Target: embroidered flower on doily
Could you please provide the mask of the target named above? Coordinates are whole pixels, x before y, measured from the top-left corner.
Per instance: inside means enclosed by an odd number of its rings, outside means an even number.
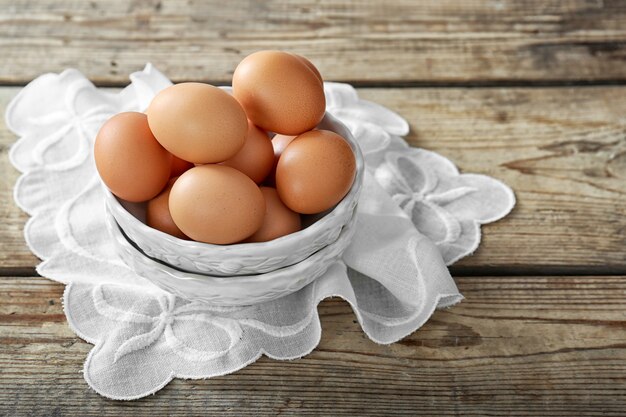
[[[253,329],[272,337],[287,338],[302,332],[314,318],[314,309],[284,317],[265,310],[269,308],[278,310],[282,309],[293,311],[296,304],[311,305],[312,291],[302,292],[297,299],[284,299],[272,305],[268,303],[255,306],[221,307],[188,301],[167,293],[151,288],[146,291],[140,288],[108,284],[85,285],[71,284],[74,288],[66,293],[65,308],[70,309],[78,303],[97,314],[92,322],[76,321],[71,313],[70,320],[77,331],[87,337],[100,339],[104,329],[108,329],[105,341],[107,354],[113,356],[111,366],[125,358],[146,349],[167,350],[182,360],[193,362],[204,362],[217,360],[236,347],[244,337],[244,329]],[[283,322],[286,317],[290,322]]]
[[[499,181],[484,175],[468,174],[459,174],[457,169],[450,161],[435,153],[423,149],[412,148],[399,151],[386,152],[383,163],[376,168],[375,176],[378,181],[412,220],[418,230],[430,238],[439,248],[445,261],[448,265],[473,252],[480,244],[480,225],[496,221],[508,214],[515,204],[515,198],[511,190]]]
[[[115,349],[113,363],[117,362],[121,358],[126,355],[148,347],[152,345],[163,337],[172,350],[183,357],[188,357],[194,360],[210,360],[226,354],[240,339],[242,331],[241,326],[234,319],[210,314],[214,310],[198,303],[183,303],[172,294],[156,294],[155,298],[149,297],[149,301],[156,300],[158,307],[155,314],[136,311],[137,305],[147,298],[147,294],[136,294],[133,298],[133,306],[114,307],[104,294],[105,285],[95,285],[91,292],[92,301],[95,309],[100,315],[116,322],[133,324],[139,327],[148,326],[147,331],[128,338],[120,346]],[[215,351],[203,351],[189,347],[177,337],[174,331],[175,325],[187,321],[192,321],[202,325],[207,324],[216,327],[225,332],[230,344],[223,349]],[[120,299],[115,297],[116,302]]]
[[[30,90],[37,88],[49,91],[49,95],[42,97],[37,95],[21,93],[20,99],[13,101],[7,112],[7,123],[10,129],[22,135],[22,139],[11,148],[11,160],[21,172],[45,165],[49,170],[71,169],[80,165],[90,156],[93,139],[93,134],[106,119],[117,112],[131,110],[135,106],[134,102],[128,100],[123,96],[107,93],[97,89],[76,70],[67,70],[60,74],[48,74],[38,79],[36,86],[31,86]]]
[[[308,353],[317,345],[321,331],[315,303],[308,299],[314,294],[311,288],[278,302],[259,306],[223,308],[187,301],[155,289],[107,284],[72,283],[65,289],[64,305],[69,324],[80,337],[95,345],[85,362],[84,373],[86,382],[99,393],[115,399],[130,399],[142,397],[160,389],[173,378],[201,378],[231,373],[255,361],[262,354],[281,359],[293,359]],[[292,314],[278,314],[281,309]]]

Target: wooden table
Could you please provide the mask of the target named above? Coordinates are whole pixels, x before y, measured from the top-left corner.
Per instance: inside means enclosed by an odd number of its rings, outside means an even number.
[[[115,402],[101,398],[88,388],[81,375],[82,364],[91,347],[69,331],[60,301],[63,286],[37,276],[34,269],[39,260],[26,248],[21,231],[27,218],[13,203],[11,191],[18,174],[8,163],[7,150],[15,138],[3,124],[0,133],[0,349],[0,416],[75,416],[234,415],[541,415],[626,415],[626,2],[617,0],[483,0],[373,1],[361,0],[190,1],[176,0],[97,1],[46,0],[35,2],[0,1],[0,111],[23,85],[41,73],[75,66],[101,86],[124,86],[128,75],[150,61],[175,81],[198,80],[220,84],[228,83],[238,60],[257,49],[279,48],[309,56],[328,80],[347,81],[359,87],[360,96],[392,108],[411,122],[410,143],[445,154],[465,172],[484,173],[505,181],[516,191],[519,202],[510,217],[484,228],[481,249],[450,269],[467,300],[452,309],[437,312],[425,326],[408,338],[389,346],[377,346],[363,334],[346,302],[327,300],[320,305],[323,333],[319,347],[306,358],[288,363],[265,358],[233,375],[198,381],[175,380],[155,396],[134,402]]]

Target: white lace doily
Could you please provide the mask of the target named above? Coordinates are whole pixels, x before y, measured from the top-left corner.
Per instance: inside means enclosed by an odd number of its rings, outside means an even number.
[[[319,344],[321,329],[316,306],[322,299],[337,295],[350,303],[365,333],[376,343],[392,343],[415,331],[429,318],[435,308],[453,305],[462,298],[445,266],[476,250],[480,240],[480,225],[504,217],[514,206],[513,192],[501,182],[482,175],[460,174],[450,161],[433,152],[409,147],[401,137],[408,133],[408,123],[385,107],[359,99],[355,90],[348,84],[325,83],[327,110],[351,129],[366,155],[367,174],[358,219],[361,228],[341,262],[332,265],[324,276],[290,296],[261,305],[232,308],[218,308],[177,298],[143,280],[119,260],[105,230],[103,198],[91,151],[95,134],[106,119],[119,111],[144,110],[155,93],[170,84],[169,80],[148,64],[144,70],[131,75],[131,84],[118,94],[97,89],[77,70],[44,75],[31,82],[11,101],[6,114],[7,126],[20,137],[9,153],[13,165],[23,173],[14,187],[15,202],[31,216],[25,227],[25,238],[32,251],[44,261],[36,269],[42,276],[67,284],[63,304],[70,328],[81,338],[94,345],[84,364],[85,381],[99,394],[114,399],[135,399],[154,393],[174,378],[205,378],[230,373],[248,365],[263,354],[276,359],[294,359],[306,355]],[[384,201],[372,198],[383,186]]]

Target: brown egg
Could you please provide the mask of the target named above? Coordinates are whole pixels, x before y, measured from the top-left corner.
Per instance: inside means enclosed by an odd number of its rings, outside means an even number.
[[[347,194],[353,182],[356,171],[356,162],[354,154],[348,143],[340,136],[334,132],[323,130],[314,130],[298,136],[284,150],[278,162],[276,173],[276,188],[281,199],[287,207],[299,213],[312,214],[324,211],[334,206]]]
[[[274,158],[274,153],[271,141],[267,133],[248,121],[248,133],[244,145],[236,155],[220,164],[229,166],[238,170],[245,174],[257,183],[261,183],[267,176],[272,169]]]
[[[145,114],[134,112],[126,112],[115,115],[105,122],[99,131],[94,144],[94,156],[97,169],[102,180],[112,193],[122,199],[133,202],[139,202],[148,200],[159,194],[166,184],[170,176],[171,155],[157,141],[151,132]]]
[[[194,163],[217,163],[230,158],[240,150],[244,143],[248,127],[246,115],[240,104],[230,95],[221,89],[207,84],[197,83],[181,83],[167,88],[156,95],[147,109],[148,123],[157,140],[170,152],[181,159]]]
[[[272,143],[275,161],[277,162],[284,149],[297,137],[295,136],[289,136],[280,134],[276,134],[272,139]]]
[[[197,241],[216,244],[228,244],[240,241],[250,236],[261,227],[265,213],[265,201],[259,188],[250,178],[236,169],[222,165],[208,164],[192,168],[181,175],[174,184],[170,193],[169,202],[170,213],[175,223],[184,234]]]
[[[146,206],[146,224],[151,227],[178,238],[183,239],[189,239],[176,225],[172,219],[169,209],[169,196],[172,187],[177,178],[172,178],[168,183],[165,189],[156,197],[149,201]]]
[[[259,187],[265,199],[266,209],[264,220],[261,228],[246,240],[246,242],[263,242],[275,239],[285,235],[299,231],[301,228],[301,219],[299,214],[289,209],[280,199],[276,189],[268,187]]]
[[[181,159],[173,155],[172,156],[171,169],[170,174],[170,178],[178,177],[183,173],[195,165],[190,162]]]
[[[287,135],[298,135],[315,127],[323,118],[325,110],[325,98],[322,84],[317,75],[302,58],[285,52],[275,51],[260,51],[247,56],[237,67],[233,75],[233,94],[244,108],[249,119],[256,125],[266,130]]]
[[[272,169],[266,178],[264,184],[271,186],[275,186],[275,180],[276,166],[278,162],[279,158],[283,151],[286,147],[297,136],[291,136],[276,134],[272,139],[272,143],[274,154],[274,159]]]

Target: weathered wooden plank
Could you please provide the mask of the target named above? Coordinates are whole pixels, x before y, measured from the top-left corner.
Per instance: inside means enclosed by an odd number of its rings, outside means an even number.
[[[91,346],[77,339],[67,327],[59,301],[63,286],[38,278],[0,278],[0,416],[142,416],[161,415],[182,416],[218,413],[222,415],[417,415],[535,415],[542,416],[583,415],[622,415],[626,406],[626,321],[623,312],[626,307],[626,276],[609,277],[521,277],[461,278],[456,280],[467,299],[452,309],[437,312],[422,329],[398,343],[387,346],[376,345],[363,335],[348,305],[338,300],[324,301],[320,306],[323,334],[319,348],[302,360],[279,362],[264,358],[235,374],[208,380],[190,381],[176,380],[153,397],[129,403],[107,401],[88,389],[81,375],[82,363]]]
[[[78,68],[99,83],[126,83],[128,73],[139,69],[149,60],[176,80],[192,79],[228,82],[237,63],[246,55],[258,49],[281,49],[298,52],[311,58],[327,79],[373,83],[505,81],[562,80],[624,80],[626,76],[626,3],[618,0],[529,0],[522,2],[511,0],[434,0],[417,2],[409,0],[377,1],[343,0],[339,1],[279,0],[261,2],[250,0],[201,2],[184,0],[88,1],[57,0],[29,1],[0,0],[0,45],[3,61],[0,71],[0,82],[23,83],[46,71],[58,71],[69,66]]]
[[[360,89],[359,94],[394,109],[410,121],[412,130],[408,140],[415,145],[440,152],[456,163],[462,171],[488,174],[507,182],[516,191],[519,202],[513,213],[503,221],[483,227],[483,239],[477,254],[459,263],[459,267],[471,270],[489,267],[504,275],[534,268],[535,273],[581,270],[591,267],[602,273],[626,270],[626,138],[626,122],[621,111],[626,107],[626,87],[586,87],[584,88],[456,89]],[[37,260],[24,245],[21,229],[27,217],[15,207],[10,194],[17,174],[7,161],[6,151],[15,138],[4,127],[0,132],[0,210],[4,218],[0,233],[0,266],[12,268],[26,268],[34,266]],[[0,93],[0,111],[4,111],[7,101],[17,92],[17,88],[1,88]]]

